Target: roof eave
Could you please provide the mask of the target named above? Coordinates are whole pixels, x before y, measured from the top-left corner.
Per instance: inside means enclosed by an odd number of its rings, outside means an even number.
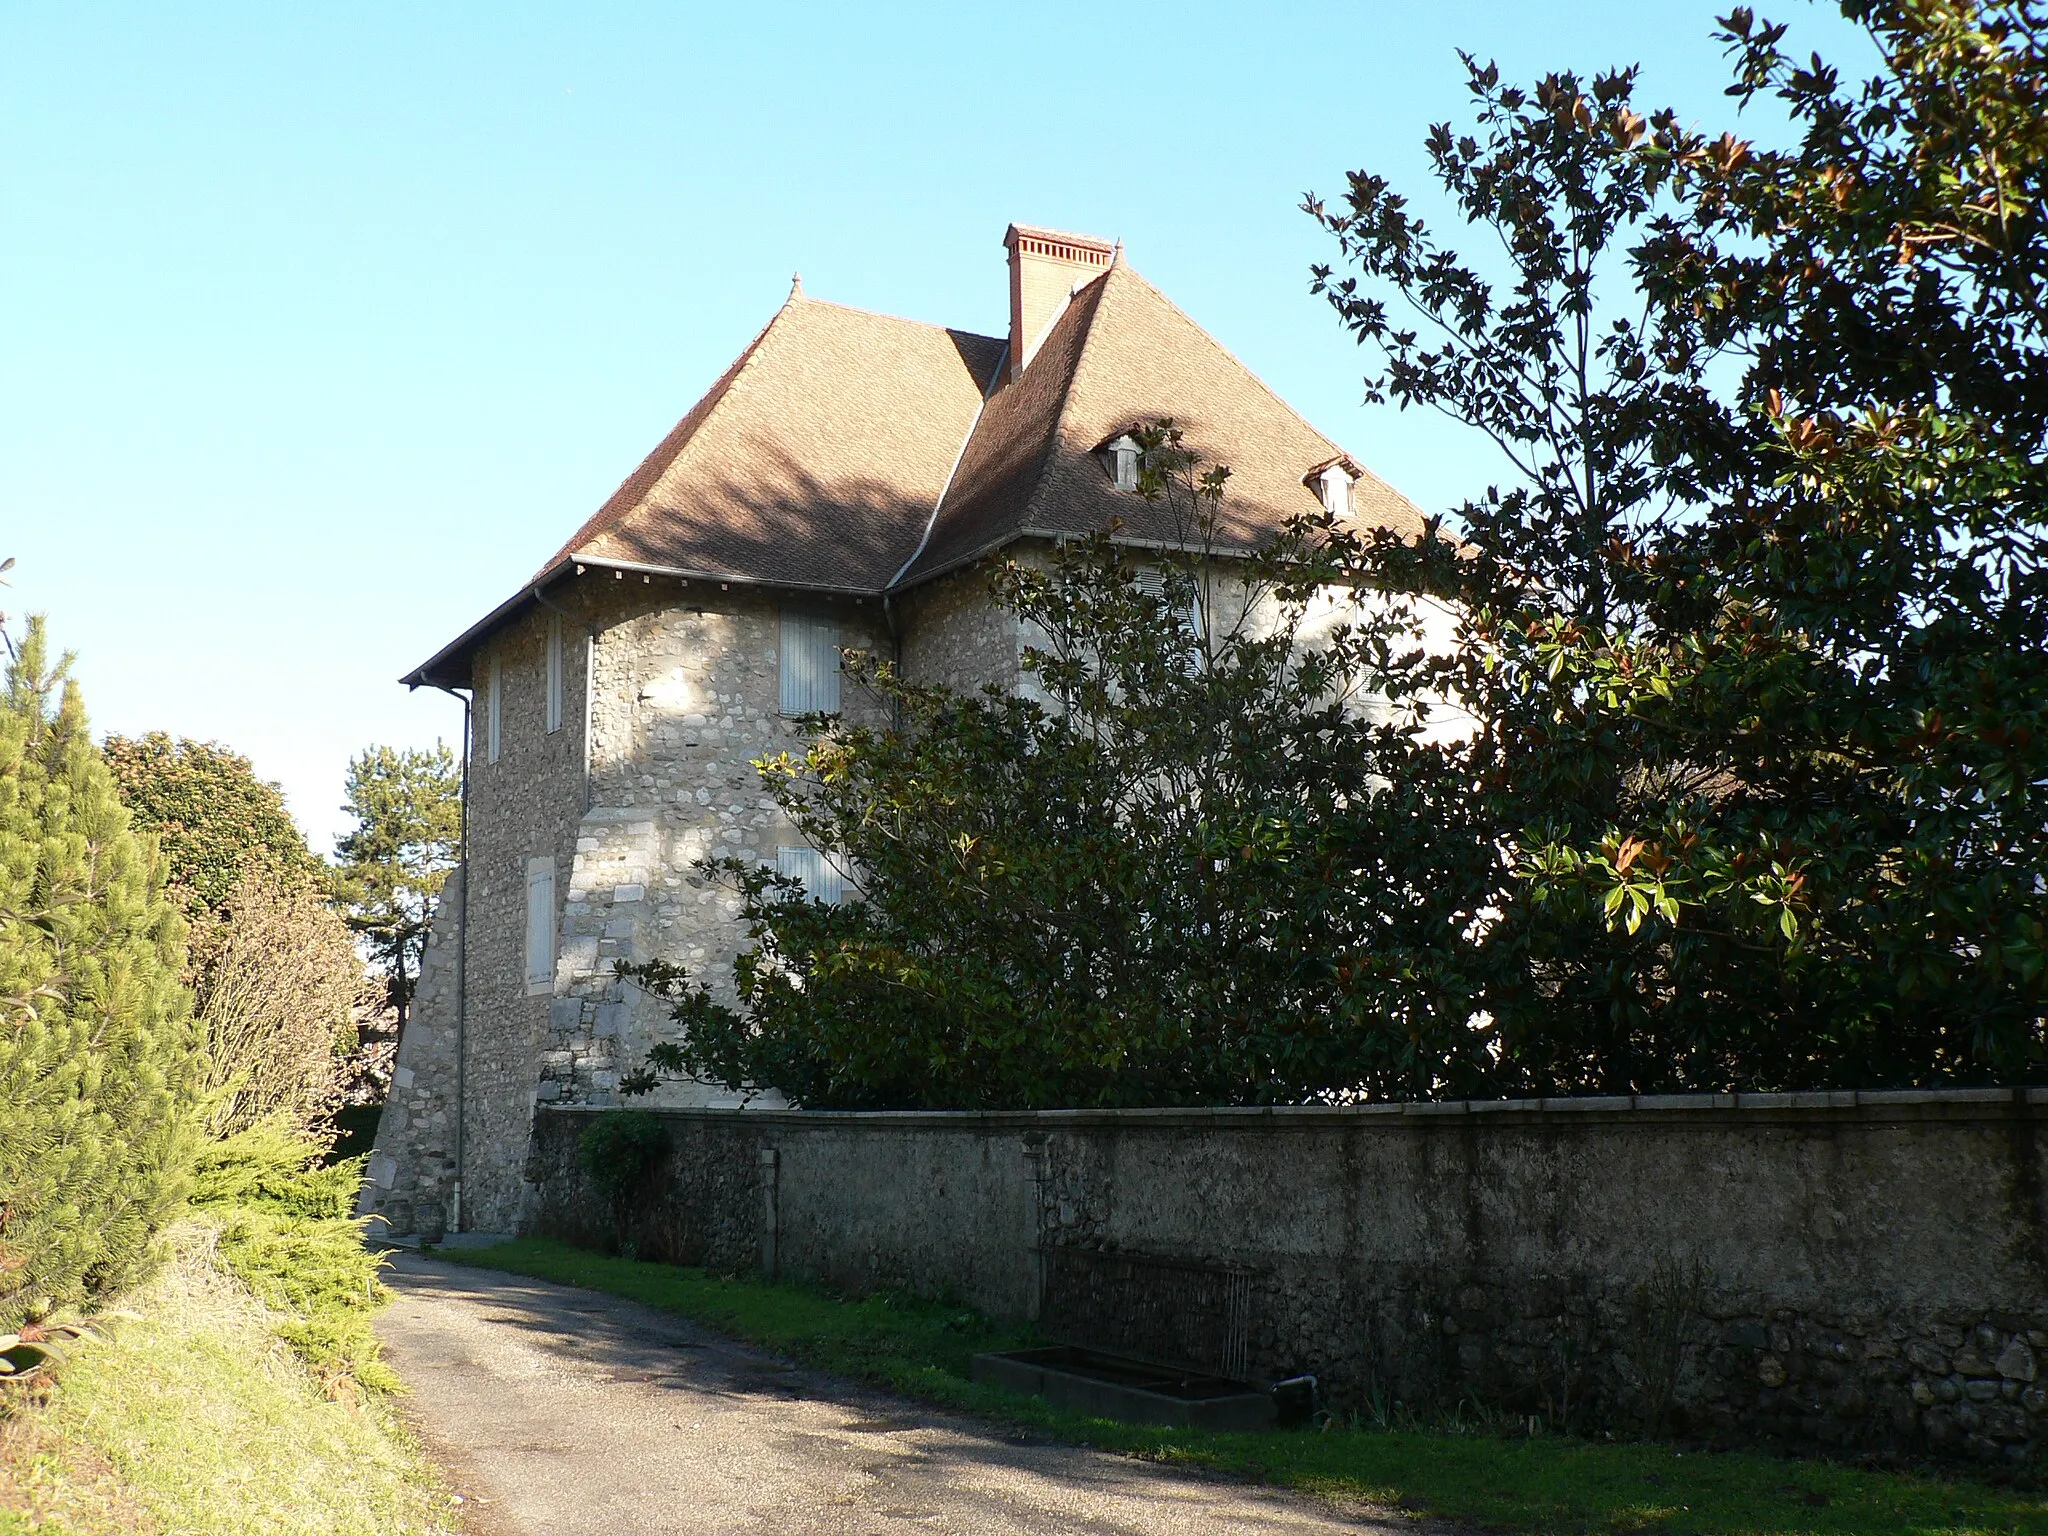
[[[467,657],[478,642],[524,606],[534,601],[536,592],[560,577],[574,563],[573,558],[563,558],[544,570],[516,593],[502,602],[418,667],[397,679],[401,684],[414,689],[425,686],[447,689],[472,685],[469,681],[451,682],[437,675],[450,660]]]
[[[428,686],[446,689],[473,685],[468,682],[447,682],[446,663],[465,657],[488,635],[536,599],[537,592],[565,576],[588,568],[686,581],[716,582],[723,587],[739,587],[860,598],[879,598],[894,589],[759,578],[734,573],[617,559],[579,552],[564,556],[419,666],[397,680],[409,688]]]
[[[1091,536],[1087,532],[1069,528],[1050,528],[1027,526],[1009,532],[965,554],[954,557],[925,571],[917,571],[888,589],[891,594],[908,590],[982,561],[1013,544],[1033,539],[1057,543]],[[1151,538],[1116,532],[1110,535],[1111,543],[1120,547],[1201,553],[1205,551],[1223,558],[1239,558],[1251,555],[1258,547],[1252,543],[1206,544],[1197,541]]]

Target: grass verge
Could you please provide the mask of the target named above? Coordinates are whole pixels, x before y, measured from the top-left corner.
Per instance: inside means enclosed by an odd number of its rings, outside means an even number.
[[[969,1380],[969,1357],[982,1350],[1017,1347],[1027,1339],[964,1310],[887,1294],[851,1299],[796,1285],[717,1277],[697,1270],[606,1257],[544,1240],[526,1239],[443,1256],[461,1262],[603,1291],[649,1304],[817,1367],[1068,1441],[1280,1484],[1346,1502],[1362,1502],[1530,1536],[1627,1536],[1631,1533],[1713,1536],[2048,1536],[2048,1499],[1973,1483],[1736,1453],[1705,1454],[1652,1444],[1608,1444],[1549,1437],[1346,1428],[1242,1434],[1215,1434],[1124,1425],[1069,1415]]]
[[[221,1256],[221,1228],[197,1219],[172,1229],[169,1260],[155,1280],[130,1297],[105,1338],[74,1353],[45,1404],[20,1413],[8,1426],[0,1477],[0,1533],[147,1533],[158,1536],[440,1536],[453,1528],[448,1501],[425,1458],[387,1406],[374,1395],[340,1401],[280,1336],[280,1316],[231,1275]]]

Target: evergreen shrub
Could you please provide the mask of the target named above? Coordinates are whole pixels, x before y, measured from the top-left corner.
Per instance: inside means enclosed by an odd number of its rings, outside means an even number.
[[[134,834],[113,778],[90,737],[79,691],[48,658],[45,628],[32,620],[0,696],[0,1329],[105,1296],[140,1274],[156,1231],[183,1199],[197,1127],[189,1097],[197,1042],[183,986],[185,924],[165,896],[154,849]]]
[[[315,1371],[332,1396],[348,1396],[355,1386],[377,1391],[396,1391],[399,1379],[383,1361],[369,1319],[387,1294],[377,1278],[384,1259],[362,1245],[363,1221],[352,1214],[363,1174],[360,1157],[327,1164],[325,1143],[281,1119],[259,1124],[204,1146],[195,1168],[193,1204],[217,1224],[219,1257],[267,1307],[287,1317],[277,1331]]]
[[[616,1110],[597,1116],[584,1128],[578,1143],[578,1167],[614,1201],[627,1197],[667,1148],[667,1134],[658,1117],[646,1111]]]

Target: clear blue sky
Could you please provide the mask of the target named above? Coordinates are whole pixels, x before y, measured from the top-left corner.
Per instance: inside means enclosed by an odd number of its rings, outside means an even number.
[[[457,704],[392,682],[514,589],[653,445],[781,301],[794,268],[815,297],[994,333],[1007,323],[1001,232],[1014,219],[1123,238],[1132,262],[1312,419],[1426,507],[1452,507],[1493,473],[1486,449],[1439,422],[1359,406],[1357,353],[1304,283],[1324,243],[1295,204],[1364,164],[1430,198],[1419,143],[1428,122],[1463,113],[1459,46],[1498,59],[1511,76],[1642,62],[1646,97],[1712,123],[1729,115],[1708,3],[1524,0],[1520,3],[1148,5],[146,4],[0,0],[0,549],[19,558],[7,611],[46,610],[100,729],[222,739],[279,782],[320,851],[332,844],[346,758],[369,741],[424,745],[459,732]],[[1787,3],[1809,37],[1839,39],[1831,15]]]

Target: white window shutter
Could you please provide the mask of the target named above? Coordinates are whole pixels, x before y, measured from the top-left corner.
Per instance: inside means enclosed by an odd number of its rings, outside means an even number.
[[[1137,591],[1164,605],[1167,599],[1166,572],[1162,566],[1147,565],[1138,568],[1134,573],[1133,584]],[[1206,639],[1201,604],[1201,596],[1199,590],[1191,594],[1187,607],[1179,615],[1197,641]]]
[[[529,992],[552,987],[555,968],[555,861],[550,857],[528,859],[526,878],[527,909],[525,947],[525,979]]]
[[[785,715],[837,712],[840,707],[840,633],[837,618],[792,608],[783,608],[781,615],[779,658],[780,668],[780,712]]]
[[[546,679],[545,704],[545,729],[551,733],[560,731],[563,721],[564,661],[562,620],[559,614],[550,614],[546,639],[545,661]]]
[[[799,880],[810,897],[822,903],[837,904],[845,899],[849,883],[838,866],[817,849],[807,846],[784,846],[777,849],[777,872],[783,876]]]
[[[501,755],[502,737],[502,666],[500,658],[494,655],[491,660],[488,672],[486,716],[486,757],[488,762],[496,763]]]

